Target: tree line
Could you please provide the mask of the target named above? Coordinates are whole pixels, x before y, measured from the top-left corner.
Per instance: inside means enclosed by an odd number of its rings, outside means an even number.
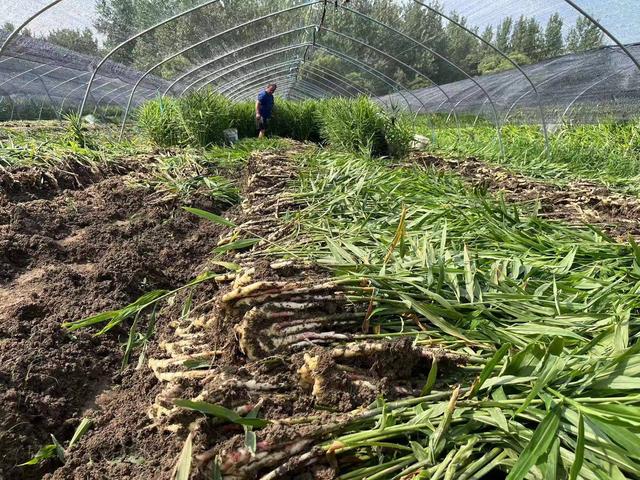
[[[56,29],[40,37],[44,40],[49,42],[74,51],[78,53],[95,56],[98,56],[101,52],[98,41],[95,37],[91,29],[87,28],[81,29],[74,29],[65,28],[61,29]],[[15,30],[15,26],[10,22],[6,22],[0,27],[0,31],[10,33]],[[24,37],[34,37],[34,34],[28,28],[24,28],[19,34]]]
[[[329,8],[324,17],[324,29],[317,34],[318,42],[361,60],[395,82],[410,88],[425,87],[433,82],[447,83],[471,76],[493,73],[513,68],[512,63],[488,45],[493,45],[522,66],[568,53],[579,53],[602,46],[603,35],[599,28],[582,16],[568,29],[559,13],[552,14],[545,25],[534,17],[504,18],[496,25],[472,26],[466,17],[451,11],[449,17],[476,34],[478,38],[432,11],[412,2],[399,2],[392,0],[352,0],[344,5],[379,20],[405,33],[429,48],[421,48],[409,40],[346,10]],[[189,15],[156,30],[130,43],[119,51],[115,59],[136,68],[144,70],[167,55],[232,26],[291,5],[288,0],[244,0],[225,7],[216,4],[204,7],[198,14]],[[99,0],[94,28],[105,38],[101,47],[90,29],[77,30],[67,29],[54,30],[43,37],[47,41],[88,55],[100,55],[142,30],[175,13],[199,4],[201,0]],[[298,25],[318,23],[318,10],[304,9],[284,14],[225,35],[216,41],[204,44],[165,64],[155,73],[168,79],[227,50],[272,36],[275,32],[292,30]],[[389,85],[359,68],[319,50],[310,57],[309,68],[329,67],[359,87],[378,93],[389,91]],[[291,42],[291,37],[279,40],[267,41],[244,55],[254,54]],[[428,3],[435,11],[443,11],[443,4],[438,0]],[[12,30],[12,24],[4,24],[3,30]],[[370,47],[390,52],[388,56]],[[349,38],[339,35],[347,32]]]

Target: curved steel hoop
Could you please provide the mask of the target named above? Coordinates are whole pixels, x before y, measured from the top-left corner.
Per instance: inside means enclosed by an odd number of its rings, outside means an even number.
[[[327,98],[327,93],[306,82],[300,82],[292,79],[288,79],[287,75],[282,75],[278,77],[272,77],[268,80],[274,81],[289,89],[296,89],[306,97],[306,98],[319,99]],[[235,102],[246,101],[253,97],[253,94],[249,91],[243,91],[235,95],[230,99]]]
[[[79,110],[79,114],[82,115],[91,87],[99,69],[108,59],[120,49],[136,39],[148,33],[153,31],[162,26],[172,22],[184,16],[202,9],[222,0],[207,0],[204,3],[181,12],[150,27],[134,35],[111,50],[102,58],[93,71],[88,83],[86,91],[81,105]]]
[[[297,5],[261,16],[210,36],[162,59],[142,74],[135,84],[130,95],[130,100],[128,103],[123,120],[123,125],[126,123],[131,103],[137,88],[143,80],[155,70],[164,64],[181,55],[191,50],[220,37],[228,33],[231,33],[245,27],[278,15],[303,8],[308,8],[324,0],[313,0],[305,4]],[[165,94],[171,89],[170,85]],[[122,130],[120,136],[122,136]]]
[[[592,89],[611,78],[621,73],[621,71],[616,71],[602,78],[591,84],[580,92],[578,94],[568,105],[562,113],[561,118],[564,119],[571,110],[580,98]],[[629,65],[624,71],[635,67],[636,66]]]
[[[299,68],[302,62],[302,59],[296,59],[280,64],[267,67],[249,73],[241,77],[238,77],[224,85],[219,91],[221,94],[231,90],[233,92],[231,96],[234,96],[237,91],[244,88],[247,87],[255,88],[256,84],[264,83],[264,78],[255,79],[255,76],[267,73],[271,74],[273,70],[280,69],[284,67],[289,68],[289,72],[296,70],[296,67],[290,68],[294,63]],[[322,77],[318,76],[324,87],[342,97],[343,92],[350,96],[351,92],[350,92],[339,84]],[[233,93],[234,88],[237,90]]]
[[[289,46],[276,48],[268,51],[263,54],[255,55],[247,58],[243,58],[238,61],[227,65],[213,72],[214,77],[198,87],[196,91],[200,90],[228,75],[241,69],[249,66],[255,63],[280,54],[299,49],[305,46],[304,44],[296,44]],[[298,60],[295,58],[288,61]]]
[[[342,9],[374,23],[399,36],[428,51],[442,60],[454,68],[475,84],[487,98],[492,108],[496,125],[497,135],[501,154],[504,158],[504,151],[501,128],[501,123],[495,103],[485,88],[471,75],[458,65],[425,44],[393,27],[370,16],[356,10],[350,8],[344,5],[339,5]],[[435,85],[444,93],[444,90],[433,80],[428,79]],[[455,117],[455,109],[459,102],[452,106],[452,111]],[[452,100],[445,94],[450,104]]]
[[[286,79],[289,75],[289,72],[276,75],[266,77],[266,81],[275,81],[282,86],[289,86],[294,84],[296,82],[292,80],[287,81]],[[316,98],[326,97],[326,92],[315,85],[305,82],[304,85],[305,90],[314,94]],[[229,97],[233,101],[241,100],[254,95],[251,92],[252,88],[248,88],[236,93]],[[286,80],[280,81],[283,77]]]
[[[39,64],[37,66],[19,73],[1,83],[0,84],[0,88],[7,83],[29,73],[36,76],[40,81],[52,107],[54,104],[53,100],[47,87],[41,75],[35,71],[43,67],[48,65],[46,64]],[[56,118],[59,119],[59,116],[56,112]],[[32,80],[26,83],[26,84],[30,83]]]
[[[631,53],[622,42],[607,29],[598,21],[591,15],[579,6],[572,0],[563,0],[590,21],[596,26],[610,39],[619,47],[622,49],[625,54],[629,57],[640,71],[640,63]]]
[[[255,85],[251,86],[248,86],[236,92],[228,98],[232,101],[236,102],[239,101],[245,101],[251,98],[254,98],[254,93],[252,93],[255,88]],[[285,88],[289,88],[296,84],[296,80],[292,79],[289,73],[283,73],[283,74],[267,77],[267,80],[271,82],[276,82]],[[326,90],[320,88],[314,84],[309,82],[304,82],[305,90],[309,93],[313,93],[315,98],[326,98],[328,94]]]
[[[236,62],[227,65],[211,73],[214,78],[208,80],[197,88],[198,91],[214,82],[215,82],[233,72],[257,62],[279,54],[299,49],[307,46],[309,44],[303,43],[301,44],[295,44],[283,47],[279,47],[260,54],[254,55],[250,57],[244,58]]]
[[[247,85],[243,80],[249,80],[248,84],[255,88],[255,83],[259,84],[265,81],[263,78],[255,79],[257,72],[252,72],[231,82],[231,84],[227,84],[227,91],[234,91],[234,87],[238,89],[243,88]],[[332,81],[326,79],[316,74],[318,79],[320,79],[324,85],[326,85],[328,91],[330,91],[336,94],[336,96],[342,96],[345,94],[348,96],[353,94],[340,85]],[[300,65],[301,61],[297,61],[298,66]],[[236,85],[233,84],[237,82],[241,82]],[[294,70],[293,68],[288,71]]]
[[[548,128],[546,119],[538,90],[535,84],[519,64],[512,59],[500,49],[489,42],[488,42],[475,32],[449,16],[435,9],[432,5],[426,4],[419,0],[413,0],[413,2],[425,8],[460,28],[471,35],[482,43],[482,44],[487,46],[504,58],[510,63],[522,74],[533,89],[536,95],[545,144],[545,151],[547,152],[547,156],[550,156],[550,150],[548,134]]]
[[[426,107],[420,98],[401,84],[378,70],[343,52],[336,50],[331,47],[316,42],[313,46],[340,58],[345,61],[374,76],[391,88],[403,97],[403,98],[410,109],[410,103],[405,94],[413,97],[421,105],[421,109],[426,109]]]
[[[3,43],[0,47],[0,57],[2,56],[9,44],[14,38],[18,36],[21,30],[25,27],[33,20],[38,17],[42,14],[62,1],[63,0],[54,0],[36,12],[28,18],[11,33]]]
[[[335,80],[349,85],[352,89],[364,94],[371,94],[374,92],[366,92],[361,89],[344,76],[342,76],[330,69],[319,68],[310,64],[306,64],[306,69],[311,69],[328,76]],[[224,88],[230,86],[249,77],[257,75],[266,69],[259,69],[240,77],[236,77],[231,81],[226,83],[218,88],[219,93],[224,94],[228,91],[229,88]],[[300,66],[304,64],[304,61],[300,59],[295,59],[282,63],[292,63],[297,62]],[[251,62],[242,64],[240,68],[244,67],[263,59],[259,58]],[[216,80],[211,80],[199,88],[201,89]],[[218,79],[226,75],[232,72],[226,72],[218,78]],[[231,71],[235,71],[238,67],[237,68]],[[351,94],[353,93],[346,90]]]
[[[167,95],[168,93],[174,86],[185,78],[213,64],[218,61],[235,54],[247,48],[259,45],[262,43],[280,38],[293,33],[301,32],[313,27],[313,25],[305,25],[307,26],[300,27],[276,34],[248,44],[243,45],[205,62],[182,74],[173,81],[165,90],[163,95]],[[209,78],[207,74],[187,86],[181,93],[183,93],[197,83],[205,78]]]

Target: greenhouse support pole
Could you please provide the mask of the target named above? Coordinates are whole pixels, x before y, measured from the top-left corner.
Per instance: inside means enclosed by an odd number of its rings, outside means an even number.
[[[231,82],[225,85],[227,91],[231,91],[232,96],[238,91],[247,87],[255,88],[256,85],[260,85],[260,83],[265,81],[261,78],[256,79],[255,76],[259,72],[252,72]],[[334,92],[338,96],[343,96],[345,91],[348,95],[350,92],[342,87],[340,87],[335,83],[323,78],[324,77],[317,77],[322,79],[324,83],[320,84],[329,91]],[[299,66],[301,61],[302,60],[297,60]],[[234,82],[240,82],[238,85],[234,84]],[[239,89],[234,92],[233,88]],[[267,69],[267,73],[272,74]],[[292,71],[289,68],[289,73]]]
[[[133,95],[130,95],[124,115],[120,130],[120,139],[123,136],[127,118],[128,118],[133,98]],[[292,50],[301,47],[301,45],[294,45],[292,46],[284,47],[280,47],[271,51],[267,52],[267,56],[262,56],[262,58]],[[212,73],[215,74],[229,67],[228,65]],[[171,84],[165,91],[161,96],[165,96],[171,87]],[[249,58],[258,58],[262,55],[258,55]],[[243,50],[244,46],[236,51]],[[133,93],[137,87],[137,84],[132,92]],[[236,65],[239,62],[231,65]]]
[[[129,112],[131,102],[135,94],[135,91],[141,82],[156,69],[175,58],[189,51],[228,33],[231,33],[239,29],[269,18],[285,13],[302,8],[306,8],[321,2],[323,0],[316,0],[305,4],[298,5],[265,15],[251,20],[235,26],[234,27],[218,33],[193,44],[161,60],[150,68],[138,79],[133,88],[129,98],[130,99],[127,106],[120,135],[122,137],[125,122]]]
[[[247,84],[237,90],[228,97],[231,101],[240,101],[255,96],[252,92],[256,85],[259,85],[261,81],[265,81],[270,82],[277,81],[280,87],[286,88],[290,88],[295,85],[296,81],[295,79],[291,78],[291,71],[287,71],[269,75],[267,77],[262,79],[253,81],[254,85]],[[315,98],[325,98],[329,89],[325,86],[305,80],[303,82],[305,94],[310,97]]]
[[[46,85],[41,75],[37,74],[36,78],[32,79],[21,85],[21,88],[23,88],[31,83],[36,80],[40,80],[52,106],[52,108],[57,119],[59,121],[61,120],[54,105],[54,103],[49,90]],[[45,100],[43,100],[39,111],[38,120],[41,120],[42,114],[44,108]],[[44,75],[45,76],[53,72],[66,67],[58,66],[46,72]]]
[[[0,88],[0,99],[6,98],[11,105],[11,112],[9,121],[10,120],[11,120],[13,116],[13,112],[15,107],[14,102],[10,95],[7,91]],[[0,100],[0,106],[3,102]]]
[[[237,62],[229,64],[211,73],[214,77],[196,89],[196,91],[199,91],[205,87],[233,72],[257,62],[281,53],[302,48],[305,44],[297,44],[290,46],[277,48],[277,49],[268,51],[263,54],[254,55],[254,56],[242,59]],[[295,61],[295,59],[287,61]],[[222,72],[223,70],[227,71]]]
[[[315,47],[339,57],[382,81],[384,83],[402,96],[410,111],[411,107],[409,100],[405,97],[405,93],[413,97],[426,111],[426,107],[420,98],[415,95],[412,91],[408,89],[398,82],[383,73],[361,61],[349,55],[319,43],[316,43]]]
[[[305,87],[300,89],[306,95],[311,98],[317,99],[322,98],[326,98],[326,92],[316,87],[309,83],[305,82],[297,86],[303,86]],[[283,87],[288,88],[294,87],[296,83],[294,79],[289,79],[288,74],[270,78],[271,81],[279,82]],[[246,100],[254,96],[247,90],[235,93],[233,96],[229,97],[232,102],[238,102]]]
[[[603,25],[587,12],[579,6],[572,0],[563,0],[571,6],[582,15],[589,20],[596,26],[611,40],[629,57],[640,71],[640,63],[631,53],[622,42],[607,29]]]
[[[297,73],[298,72],[300,67],[300,63],[298,63],[297,67],[291,68],[289,74],[284,80],[286,82],[290,82],[293,78]],[[281,96],[286,99],[288,98],[288,94],[290,90],[291,86],[289,85],[290,86],[285,85],[283,88]],[[295,70],[296,74],[295,75],[291,72],[294,72]]]
[[[273,64],[233,78],[233,80],[225,82],[220,86],[215,87],[217,92],[223,95],[228,91],[233,89],[234,86],[238,87],[242,87],[245,82],[249,83],[255,80],[253,77],[262,73],[271,74],[274,70],[286,67],[284,66],[294,68],[301,63],[301,59],[295,59],[291,60],[288,60],[284,62]]]
[[[32,72],[36,74],[36,78],[33,79],[21,85],[21,89],[22,88],[28,85],[35,80],[39,80],[42,85],[49,100],[52,106],[54,103],[49,90],[41,75],[38,73]],[[44,73],[44,77],[45,76],[53,72],[66,67],[58,66]],[[56,115],[58,119],[60,118]]]
[[[287,80],[290,72],[280,72],[280,73],[266,77],[267,81],[274,82],[284,78],[284,79],[280,86],[289,86],[294,84],[294,80]],[[243,96],[254,96],[249,92],[255,87],[243,87],[243,88],[235,92],[227,98],[232,101],[245,98]],[[318,86],[309,82],[305,82],[305,88],[307,89],[307,93],[314,93],[318,98],[326,96],[326,91],[322,89]]]
[[[52,87],[51,92],[55,92],[56,89],[68,83],[90,74],[89,72],[85,72],[83,73],[78,75],[70,79],[68,79],[60,83],[59,83]],[[85,84],[80,84],[83,85]]]
[[[324,30],[340,37],[346,38],[351,41],[366,47],[392,60],[402,66],[412,71],[433,84],[443,95],[449,103],[453,106],[452,100],[443,88],[429,77],[407,64],[395,58],[384,51],[348,35],[347,35],[322,26],[322,30]],[[454,110],[454,116],[456,123],[458,139],[460,136],[460,123],[457,115]],[[435,126],[433,134],[435,138]],[[425,105],[421,102],[420,102],[423,106]]]
[[[9,35],[0,48],[0,57],[2,56],[11,41],[19,34],[21,30],[25,27],[33,20],[48,10],[62,1],[63,0],[55,0],[50,3],[46,5],[28,18],[13,31]]]
[[[140,37],[155,30],[160,27],[189,14],[202,9],[207,6],[218,2],[221,0],[207,0],[204,3],[186,10],[154,25],[134,35],[111,50],[103,57],[93,70],[87,86],[79,112],[80,115],[82,115],[91,87],[99,69],[107,60],[121,48]]]
[[[393,27],[370,16],[352,9],[343,5],[340,5],[341,8],[384,28],[408,40],[417,46],[424,48],[432,54],[436,56],[461,73],[475,84],[487,98],[491,105],[496,123],[498,141],[502,157],[504,158],[505,153],[502,139],[501,122],[494,102],[490,95],[480,83],[468,73],[458,65],[421,42]],[[459,101],[453,108],[457,107],[460,103]],[[436,83],[430,80],[436,85]]]
[[[224,94],[235,86],[241,86],[241,83],[247,80],[253,80],[254,77],[264,71],[268,71],[279,66],[290,65],[293,63],[297,63],[298,68],[302,63],[302,59],[294,59],[283,63],[250,72],[243,76],[237,77],[221,86],[218,90],[219,93]],[[336,82],[331,81],[331,85],[350,95],[354,94]],[[319,75],[319,73],[315,73],[315,75]],[[329,80],[322,77],[325,80]]]
[[[513,110],[518,103],[533,91],[530,87],[529,89],[514,101],[506,113],[504,121],[507,122],[510,115]],[[551,76],[538,84],[538,88],[539,87],[545,84],[566,73],[565,71],[561,70],[561,71]]]
[[[332,69],[329,69],[326,67],[317,66],[312,64],[308,64],[305,68],[313,71],[317,71],[324,74],[329,76],[338,81],[344,82],[349,85],[352,89],[356,91],[362,95],[374,97],[375,93],[372,90],[366,91],[359,86],[351,80],[340,74]],[[304,71],[301,72],[304,73]]]
[[[20,86],[22,88],[23,88],[33,82],[38,79],[42,79],[40,75],[37,75],[37,77],[28,81]],[[53,72],[66,67],[60,66],[58,66],[44,73],[44,76],[46,76]],[[51,91],[49,90],[48,90],[49,92]]]
[[[285,82],[289,82],[294,81],[297,77],[301,64],[304,63],[304,59],[301,59],[297,66],[294,68],[290,69],[289,75],[284,79]],[[281,91],[281,96],[285,99],[289,99],[289,93],[291,90],[291,84],[285,85]],[[295,58],[299,59],[299,55]]]
[[[562,115],[562,119],[566,118],[565,117],[572,108],[579,98],[586,94],[590,90],[600,84],[612,77],[621,73],[621,71],[616,71],[597,81],[593,83],[589,86],[580,92],[568,105],[564,111]],[[626,70],[631,68],[635,68],[635,66],[629,66],[623,70]]]
[[[71,94],[80,89],[84,87],[84,84],[82,84],[69,91],[67,94],[63,99],[63,100],[60,107],[60,112],[62,112],[64,107],[64,105]],[[116,81],[118,81],[116,79],[112,79],[95,88],[97,89],[95,90],[102,88],[111,84]],[[91,95],[95,103],[95,97],[93,97],[93,93],[89,94]]]
[[[321,25],[323,25],[325,21],[327,9],[327,0],[324,0],[321,8],[319,12],[319,19],[315,22],[315,27],[312,31],[312,45],[306,47],[303,57],[303,63],[307,61],[307,57],[309,50],[311,46],[315,46],[317,39],[317,34]],[[300,70],[298,67],[294,80],[293,86],[289,88],[289,90],[294,89],[300,77]],[[336,4],[337,7],[337,1]]]
[[[198,91],[232,72],[250,65],[260,60],[263,60],[268,57],[281,52],[274,52],[276,53],[267,52],[266,56],[261,54],[247,58],[218,70],[218,72],[227,68],[232,67],[232,68],[205,83],[198,88]],[[374,92],[370,91],[365,91],[359,88],[355,83],[331,69],[324,67],[322,69],[315,65],[307,64],[305,68],[310,68],[331,76],[336,80],[349,84],[353,89],[364,95],[375,96]],[[305,45],[296,45],[293,48],[300,48]],[[289,50],[293,47],[287,47]],[[303,59],[302,64],[305,63]]]
[[[242,46],[229,51],[202,64],[182,74],[171,83],[165,90],[163,96],[166,96],[171,89],[179,82],[188,76],[205,68],[213,64],[218,61],[245,49],[251,47],[258,45],[267,41],[274,40],[290,34],[300,32],[310,28],[308,24],[307,26],[300,27],[276,34],[248,44],[242,45]],[[209,78],[205,75],[185,88],[182,93],[192,86],[205,78]]]
[[[270,37],[244,45],[241,47],[211,60],[202,65],[201,67],[205,67],[213,64],[221,59],[228,57],[232,54],[250,47],[264,43],[266,41],[279,38],[283,36],[304,31],[312,27],[312,25],[305,25],[305,26],[284,32],[275,36]],[[183,89],[180,95],[182,95],[186,92],[205,79],[209,78],[215,74],[214,72],[210,72],[192,82]],[[200,67],[193,71],[195,72],[200,71]]]
[[[237,92],[253,83],[262,81],[261,79],[257,79],[252,75],[257,74],[262,74],[266,77],[272,75],[283,73],[291,73],[291,70],[295,68],[296,61],[299,65],[299,60],[294,60],[282,64],[266,67],[260,71],[253,72],[237,78],[230,82],[223,85],[226,91],[218,91],[219,94],[224,95],[227,93],[229,94],[225,96],[231,97]]]
[[[398,92],[408,91],[405,87],[391,79],[373,67],[369,66],[350,56],[327,47],[322,47],[326,50],[329,51],[335,55],[337,55],[355,65],[366,72],[377,77],[392,88],[394,88],[393,84],[388,81],[389,80],[402,88]],[[232,54],[265,41],[280,37],[293,32],[294,31],[307,29],[314,26],[311,25],[279,34],[244,46],[234,50],[201,65],[184,74],[173,82],[165,91],[164,95],[179,81],[188,75]],[[213,72],[202,77],[186,88],[183,92],[191,86],[216,73],[217,72]],[[424,103],[415,95],[410,92],[409,93],[424,107]],[[312,45],[310,43],[299,43],[298,46]],[[410,104],[401,92],[401,94],[410,108]]]
[[[110,95],[124,88],[130,87],[130,84],[125,83],[125,84],[119,86],[105,93],[100,97],[96,100],[93,112],[94,116],[95,115],[99,106],[100,102],[108,95]]]
[[[49,65],[47,64],[40,64],[35,67],[19,73],[1,83],[0,84],[0,88],[7,83],[26,74],[31,73],[37,77],[40,81],[47,96],[51,105],[55,105],[54,104],[53,100],[45,83],[41,76],[36,70],[40,68]],[[60,119],[59,115],[56,115],[57,119]],[[41,107],[40,116],[42,109]]]
[[[326,13],[326,7],[327,3],[325,0],[325,5],[323,11],[321,19],[315,30],[313,32],[313,47],[316,47],[318,45],[317,40],[318,35],[320,31],[324,26]],[[432,121],[430,117],[427,117],[432,131],[432,139],[435,144],[436,138],[436,130],[435,125]],[[407,104],[407,111],[411,112],[411,105],[405,96],[401,93],[401,90],[397,90],[400,94]],[[411,93],[411,94],[418,102],[421,106],[419,110],[426,109],[425,105],[415,94]],[[406,89],[400,84],[396,82],[403,89],[409,91]],[[336,3],[336,9],[338,6],[337,1]],[[307,52],[305,52],[305,57],[306,59]],[[391,88],[395,90],[393,86]],[[383,72],[378,72],[381,74]]]
[[[125,83],[125,84],[103,95],[99,98],[98,97],[97,102],[96,109],[99,105],[99,104],[103,99],[106,95],[113,93],[123,88],[130,88],[132,84],[128,83]],[[120,93],[119,92],[115,98],[118,98],[128,93],[128,91],[124,92]],[[145,87],[142,89],[149,91],[154,91],[152,90],[154,89]]]
[[[156,96],[159,91],[159,87],[155,90],[145,87],[146,93],[138,92],[145,100],[152,97]],[[105,108],[111,105],[116,106],[116,100],[128,94],[128,92],[122,92],[113,97],[112,99],[107,102]],[[120,106],[119,102],[117,105]]]
[[[331,83],[327,80],[322,77],[317,76],[317,80],[312,81],[310,78],[308,83],[316,85],[323,88],[327,93],[331,92],[332,95],[338,97],[342,97],[350,95],[350,92],[344,89],[340,89],[336,87],[334,83]],[[254,89],[260,86],[263,81],[262,79],[252,79],[252,80],[242,85],[238,85],[235,91],[232,89],[236,86],[231,86],[231,96],[235,95],[241,89]],[[287,72],[291,74],[291,71]]]
[[[256,55],[239,61],[233,64],[228,65],[213,73],[215,74],[232,66],[232,68],[201,85],[197,90],[200,90],[221,78],[232,72],[250,65],[257,61],[262,60],[271,56],[283,52],[268,51],[263,54]],[[347,78],[339,74],[332,69],[322,68],[323,73],[331,73],[333,78],[348,84],[353,88],[364,95],[375,96],[374,92],[371,91],[367,92],[359,88],[357,85]],[[320,71],[319,67],[307,63],[306,68],[313,68]],[[292,47],[286,47],[289,50],[306,46],[303,44]],[[303,59],[302,64],[306,63]],[[308,48],[309,44],[305,47]]]
[[[265,59],[285,52],[302,48],[302,45],[295,45],[287,47],[276,49],[281,51],[270,51],[265,53],[250,57],[246,59],[244,58],[237,62],[228,65],[212,73],[215,77],[207,81],[196,89],[197,92],[226,76],[243,68],[245,68],[257,62]],[[280,63],[280,64],[296,62],[303,62],[298,56],[297,58],[290,59]],[[227,81],[223,85],[227,86]],[[269,66],[276,65],[274,64],[270,64]]]
[[[475,32],[449,16],[437,10],[431,6],[426,4],[419,0],[412,0],[416,3],[438,15],[467,32],[471,35],[503,57],[517,69],[522,74],[533,89],[536,95],[538,102],[538,107],[541,120],[545,144],[545,150],[549,159],[551,155],[548,133],[548,128],[538,89],[534,83],[518,63],[513,60],[500,49],[488,42]]]

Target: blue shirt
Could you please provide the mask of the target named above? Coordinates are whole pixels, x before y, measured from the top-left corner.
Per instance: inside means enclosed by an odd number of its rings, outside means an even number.
[[[274,104],[274,96],[266,91],[262,91],[258,96],[258,102],[260,102],[259,112],[262,117],[266,119],[271,117]]]

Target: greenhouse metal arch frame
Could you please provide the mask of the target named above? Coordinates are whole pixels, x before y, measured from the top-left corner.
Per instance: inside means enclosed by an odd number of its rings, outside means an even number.
[[[213,4],[219,2],[219,0],[210,0],[200,5],[179,13],[152,26],[134,35],[117,46],[110,51],[102,58],[93,71],[89,80],[82,104],[80,108],[80,113],[83,112],[90,91],[98,71],[103,64],[120,49],[145,34],[153,31],[160,27],[178,19],[186,15],[197,11],[205,7]],[[318,0],[293,7],[284,11],[289,11],[300,8],[310,7],[322,3],[326,10],[327,4],[327,0]],[[32,20],[61,1],[59,0],[50,4],[41,10],[17,29],[15,34]],[[245,22],[244,24],[240,24],[233,28],[226,31],[227,32],[234,31],[252,22]],[[271,17],[284,12],[276,12],[267,16]],[[3,46],[4,49],[11,39],[10,37]],[[194,46],[207,42],[206,38],[204,41],[199,42]],[[180,52],[170,58],[174,58],[184,52]],[[178,81],[185,77],[179,77]],[[175,80],[172,86],[178,82]],[[186,76],[193,72],[188,72]],[[254,21],[260,20],[256,18]]]
[[[413,0],[413,3],[417,4],[462,29],[468,34],[474,37],[509,62],[526,78],[537,97],[537,104],[545,139],[545,147],[549,149],[547,123],[542,106],[539,93],[536,85],[517,62],[490,42],[486,41],[475,32],[448,15],[419,0]],[[135,34],[108,52],[97,64],[91,73],[79,111],[83,113],[88,98],[95,79],[104,63],[120,49],[140,37],[189,14],[196,12],[206,7],[220,2],[220,0],[208,0],[198,5],[180,12],[149,27]],[[640,72],[640,63],[625,45],[600,22],[572,0],[561,0],[576,11],[581,17],[586,19],[594,25],[607,37],[621,49],[624,53],[634,64]],[[11,42],[33,21],[54,7],[62,4],[63,0],[53,0],[45,5],[20,24],[6,39],[0,47],[0,57],[4,54]],[[329,4],[328,0],[314,0],[309,2],[297,5],[285,10],[290,11],[322,4],[324,9],[322,13],[322,18],[317,27],[326,31],[322,24]],[[396,34],[428,49],[429,47],[406,35],[390,26],[369,17],[369,18],[385,28],[394,30]],[[473,81],[487,95],[487,100],[491,105],[497,120],[497,112],[489,95],[480,84],[467,74],[463,69],[458,69]],[[143,79],[159,65],[155,65],[136,83],[130,94],[130,101],[127,109],[128,111],[137,87]],[[205,39],[194,44],[179,52],[172,55],[167,61],[180,55],[186,51],[204,43],[212,39]],[[363,13],[336,2],[336,7],[349,11],[362,17],[368,17]],[[430,51],[455,68],[455,64],[445,57],[430,49]],[[229,29],[225,32],[235,31],[252,22],[245,22]],[[584,94],[583,90],[575,98],[571,105]],[[283,12],[275,12],[266,16],[267,17],[278,15]],[[594,86],[605,81],[607,77],[594,83]],[[499,119],[496,123],[496,128],[500,131],[500,122]],[[126,123],[126,114],[122,122]],[[84,74],[75,77],[80,79]],[[440,86],[432,82],[436,87]],[[406,91],[407,87],[401,87]],[[314,47],[316,42],[314,37]]]
[[[333,73],[321,67],[307,64],[306,68],[312,71],[317,71],[329,77],[331,77],[335,80],[343,82],[349,86],[352,89],[361,94],[370,96],[374,95],[372,91],[365,91],[345,77],[339,74]],[[257,72],[251,72],[245,76],[237,78],[221,86],[218,91],[223,94],[228,90],[227,86],[232,87],[234,82],[245,79],[248,76],[254,77]],[[305,65],[304,60],[298,65],[300,66]],[[209,84],[204,84],[202,88]]]
[[[320,76],[306,79],[293,79],[294,81],[305,81],[309,84],[318,86],[326,92],[333,92],[335,97],[350,97],[354,94],[345,88],[336,88],[337,83],[327,83],[327,80]],[[248,82],[244,82],[235,89],[229,94],[229,98],[235,98],[244,95],[245,92],[250,91],[261,85],[265,81],[262,79],[257,79],[253,78]],[[277,78],[271,78],[272,72],[268,72],[268,76],[266,78],[267,83],[273,82],[277,83]]]
[[[428,80],[432,84],[444,95],[447,101],[451,103],[451,100],[447,94],[438,83],[434,81],[426,75],[410,66],[402,62],[400,62],[387,52],[362,42],[361,43],[369,48],[374,50],[392,60],[413,71],[417,74]],[[206,67],[227,56],[226,54],[202,64],[186,72],[175,79],[165,92],[166,94],[178,83],[188,76]],[[393,32],[397,35],[401,35],[417,44],[418,44],[436,54],[434,51],[405,35],[393,28],[366,15],[361,14],[361,17],[376,23]],[[252,44],[245,45],[242,49],[258,44],[270,39],[277,38],[285,34],[292,33],[292,30],[281,34],[263,39]],[[184,94],[191,87],[208,77],[207,74],[189,85],[181,92]],[[316,45],[316,37],[315,32],[318,32],[322,28],[321,22],[315,26],[316,30],[314,33],[314,39],[313,44]],[[451,62],[448,62],[467,76],[470,76],[457,66]],[[308,4],[304,4],[303,6],[312,6],[321,3],[316,1]],[[236,28],[241,28],[247,24],[241,24]],[[277,12],[268,16],[277,15]],[[459,129],[459,124],[456,117],[456,121]],[[326,0],[324,0],[324,4],[326,9]],[[292,9],[288,9],[281,11],[284,12]],[[401,88],[406,90],[406,86]],[[423,108],[425,106],[420,102]],[[496,114],[496,121],[497,119],[497,112]],[[232,31],[236,30],[235,27]],[[349,9],[348,11],[353,11]]]
[[[232,80],[225,83],[216,89],[219,93],[224,94],[228,91],[233,91],[234,87],[240,88],[248,81],[259,81],[262,79],[256,79],[255,76],[263,73],[270,73],[275,68],[285,65],[293,66],[293,70],[295,70],[297,75],[299,68],[303,63],[303,59],[295,59],[275,65],[271,65],[245,74],[235,78]],[[320,78],[325,81],[331,81],[331,85],[335,86],[341,91],[345,92],[348,96],[352,96],[353,92],[336,82],[327,78],[323,74]]]

